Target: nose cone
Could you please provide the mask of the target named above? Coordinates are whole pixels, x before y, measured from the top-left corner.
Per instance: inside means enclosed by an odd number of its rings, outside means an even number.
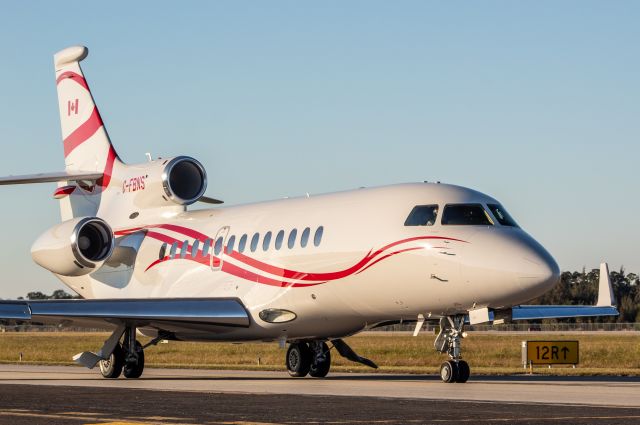
[[[546,292],[559,282],[560,278],[560,270],[555,260],[546,249],[526,233],[522,232],[523,234],[519,239],[521,240],[514,244],[513,260],[516,265],[516,278],[518,283],[522,289],[527,291],[528,298],[534,298]]]
[[[465,276],[475,289],[481,289],[488,293],[495,303],[494,308],[503,305],[514,305],[528,301],[541,295],[550,289],[559,281],[560,271],[556,262],[546,249],[525,232],[520,229],[513,228],[503,229],[494,227],[474,234],[465,252],[467,263]]]

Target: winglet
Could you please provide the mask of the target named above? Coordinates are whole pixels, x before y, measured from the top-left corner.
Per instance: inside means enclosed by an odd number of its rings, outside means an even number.
[[[66,48],[58,52],[54,56],[54,62],[56,70],[57,70],[68,64],[81,61],[85,59],[88,55],[88,48],[84,46],[77,45]]]
[[[596,306],[613,306],[615,301],[613,293],[613,290],[610,278],[608,264],[606,263],[601,263],[600,267],[599,282],[599,288],[598,297],[597,301]]]

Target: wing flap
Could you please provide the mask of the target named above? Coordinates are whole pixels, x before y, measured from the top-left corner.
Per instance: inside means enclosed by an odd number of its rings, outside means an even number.
[[[18,320],[51,321],[99,320],[111,323],[124,321],[129,323],[143,325],[150,322],[192,323],[231,326],[248,327],[250,323],[249,315],[240,300],[231,298],[213,298],[187,299],[174,298],[170,299],[115,299],[93,300],[57,300],[35,301],[0,301],[0,319]]]

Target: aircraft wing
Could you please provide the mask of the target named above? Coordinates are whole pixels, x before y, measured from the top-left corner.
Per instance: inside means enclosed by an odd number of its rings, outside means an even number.
[[[0,185],[24,184],[52,182],[87,180],[94,181],[99,179],[104,176],[102,172],[72,172],[74,173],[64,172],[54,172],[25,175],[21,175],[0,177]]]
[[[534,320],[554,318],[568,318],[585,317],[608,316],[618,316],[619,312],[615,306],[588,306],[570,305],[554,306],[532,305],[523,305],[512,308],[511,316],[511,320]]]
[[[114,331],[97,353],[86,351],[73,356],[74,361],[89,368],[93,368],[101,360],[107,359],[112,353],[125,331],[125,327],[152,327],[164,332],[155,339],[171,335],[167,329],[178,328],[196,328],[204,326],[208,329],[230,327],[248,327],[250,323],[249,314],[240,301],[233,298],[175,298],[171,299],[122,299],[76,300],[0,301],[0,319],[48,323],[85,325],[89,324],[115,327]]]
[[[619,311],[613,304],[613,290],[609,276],[609,267],[606,262],[600,265],[600,279],[598,283],[598,300],[594,306],[584,305],[523,305],[511,308],[511,320],[561,319],[576,317],[617,316]]]
[[[511,320],[533,320],[553,318],[593,317],[598,316],[616,316],[620,313],[614,305],[614,297],[609,275],[609,271],[607,263],[602,263],[600,267],[598,300],[595,306],[565,305],[523,305],[512,308]]]
[[[124,323],[133,324],[138,327],[168,324],[180,325],[195,324],[246,327],[250,325],[249,315],[240,300],[232,298],[165,298],[163,299],[130,299],[30,300],[0,301],[0,319],[52,323],[100,323],[114,325]]]
[[[535,320],[556,318],[558,319],[584,317],[611,316],[618,316],[619,312],[614,304],[614,297],[607,263],[602,263],[600,269],[598,300],[595,306],[575,305],[523,305],[515,306],[507,310],[494,311],[487,308],[481,308],[469,311],[466,322],[472,325],[489,322],[497,324],[507,321],[530,320]]]

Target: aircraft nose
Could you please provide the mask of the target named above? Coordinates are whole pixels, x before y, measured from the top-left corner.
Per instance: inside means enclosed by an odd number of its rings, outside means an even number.
[[[540,295],[548,290],[556,284],[560,278],[560,270],[556,261],[546,249],[534,239],[526,233],[522,232],[513,245],[512,257],[516,265],[515,269],[517,281],[521,288],[530,292],[532,297]]]
[[[500,229],[492,228],[474,234],[470,244],[466,247],[463,274],[467,281],[477,287],[488,288],[495,297],[506,304],[525,302],[541,295],[550,289],[559,281],[560,271],[556,262],[548,251],[527,233],[520,229]]]

